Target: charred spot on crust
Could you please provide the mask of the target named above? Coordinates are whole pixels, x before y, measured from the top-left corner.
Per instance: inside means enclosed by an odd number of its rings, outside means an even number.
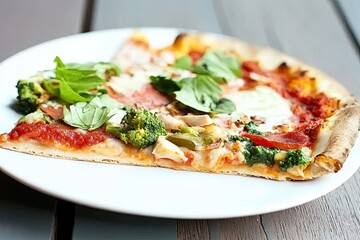
[[[186,38],[188,34],[186,33],[181,33],[177,35],[173,43],[174,47],[175,46],[179,44]]]
[[[282,62],[278,67],[279,70],[285,70],[289,69],[289,67],[286,62]]]

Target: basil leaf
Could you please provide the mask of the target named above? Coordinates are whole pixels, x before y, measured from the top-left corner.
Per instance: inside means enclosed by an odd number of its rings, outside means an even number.
[[[82,70],[76,69],[58,68],[58,66],[55,70],[56,78],[60,79],[61,78],[66,79],[66,81],[78,81],[78,80],[88,76],[92,75],[100,79],[101,80],[98,76],[95,75],[96,71],[92,70]],[[105,81],[103,80],[102,80],[103,82]]]
[[[74,105],[70,105],[69,110],[64,106],[64,122],[71,126],[80,128],[86,130],[92,130],[96,129],[100,127],[104,124],[114,115],[116,111],[113,111],[113,114],[110,114],[112,110],[123,108],[124,106],[120,103],[115,100],[110,98],[110,96],[106,95],[102,95],[99,97],[94,97],[89,103],[83,102],[78,102]]]
[[[170,96],[176,91],[180,90],[178,83],[171,79],[163,76],[150,76],[150,79],[152,83],[156,88],[158,90],[162,93],[166,94],[166,95]]]
[[[69,79],[67,82],[70,87],[75,91],[86,91],[90,90],[95,89],[100,85],[105,84],[105,81],[101,79],[97,76],[86,76],[79,79]]]
[[[230,100],[225,98],[221,98],[216,104],[216,106],[214,110],[214,112],[221,113],[231,113],[235,111],[236,111],[236,107],[234,103]]]
[[[101,101],[102,104],[107,107],[111,109],[112,109],[116,108],[121,109],[125,107],[126,106],[116,100],[112,98],[107,94],[104,94],[98,97]]]
[[[199,100],[205,96],[203,95],[215,96],[219,95],[221,93],[221,89],[216,81],[212,80],[214,79],[210,77],[205,75],[198,75],[193,79],[194,83],[194,87],[195,93],[197,97]]]
[[[165,77],[161,76],[151,76],[150,78],[154,86],[161,92],[166,94],[170,96],[175,94],[175,99],[187,106],[199,111],[204,112],[209,112],[230,113],[235,111],[235,106],[230,100],[226,99],[219,99],[219,95],[221,94],[221,89],[216,81],[212,77],[205,75],[198,75],[193,78],[185,78],[178,81]]]
[[[211,112],[211,110],[208,104],[203,104],[203,101],[199,100],[197,96],[196,95],[194,88],[194,79],[192,78],[185,78],[180,81],[181,87],[182,88],[178,91],[174,92],[176,96],[176,100],[177,100],[185,105],[202,112]]]
[[[119,75],[120,70],[117,66],[111,63],[99,62],[101,63],[90,63],[80,64],[76,63],[64,64],[59,57],[55,57],[54,62],[56,63],[56,67],[54,70],[55,78],[51,79],[44,79],[44,88],[53,96],[57,97],[68,103],[84,102],[88,102],[96,96],[106,93],[103,89],[98,88],[106,83],[105,78],[109,74],[108,70]]]
[[[60,95],[59,87],[60,81],[56,79],[45,79],[43,82],[44,87],[49,94],[53,96],[59,97]]]
[[[204,74],[209,75],[214,78],[218,81],[223,81],[227,82],[230,80],[240,76],[240,63],[235,57],[231,56],[227,56],[224,54],[216,52],[206,52],[202,58],[197,62],[196,62],[194,71],[199,74]]]
[[[57,55],[54,60],[54,61],[56,64],[56,68],[65,68],[65,65],[62,61]]]
[[[108,116],[109,109],[105,107],[99,108],[90,107],[89,105],[83,102],[79,102],[74,105],[71,105],[69,110],[66,108],[64,108],[64,122],[71,126],[80,128],[86,130],[93,130],[98,128],[103,125],[107,121],[111,118]]]
[[[185,69],[193,72],[198,74],[207,75],[213,77],[217,82],[222,83],[227,82],[241,75],[240,63],[236,57],[223,54],[218,52],[208,51],[202,57],[202,58],[197,61],[193,67],[192,60],[189,56],[185,56],[178,58],[175,62],[173,66],[175,68]]]
[[[108,62],[91,62],[82,64],[76,63],[68,63],[64,66],[68,69],[90,70],[94,70],[96,73],[96,75],[103,79],[107,79],[108,78],[106,75],[114,76],[118,76],[121,72],[119,67],[116,65],[112,63]]]
[[[193,63],[191,57],[187,56],[183,56],[183,57],[178,58],[175,62],[173,66],[174,68],[185,69],[191,71],[193,71]]]
[[[73,90],[64,80],[60,80],[59,85],[59,97],[64,101],[69,103],[84,102],[88,102],[89,100],[89,99],[82,96]]]

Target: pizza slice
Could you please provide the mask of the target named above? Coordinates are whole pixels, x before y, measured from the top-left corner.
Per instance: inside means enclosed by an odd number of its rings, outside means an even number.
[[[283,54],[270,49],[260,48],[229,38],[208,34],[180,34],[171,45],[160,49],[152,48],[145,35],[137,32],[123,44],[110,63],[65,64],[59,57],[55,58],[55,70],[41,72],[31,78],[18,81],[18,108],[24,115],[10,132],[0,135],[0,147],[8,149],[38,155],[79,160],[143,166],[154,166],[183,170],[255,176],[278,180],[307,180],[340,170],[354,144],[360,124],[360,107],[348,91],[339,83],[311,67]]]

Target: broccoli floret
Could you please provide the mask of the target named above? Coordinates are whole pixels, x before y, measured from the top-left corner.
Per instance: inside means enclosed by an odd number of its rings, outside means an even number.
[[[28,80],[19,80],[16,86],[18,93],[17,100],[18,100],[16,105],[17,105],[19,111],[23,114],[28,114],[37,110],[38,109],[38,105],[36,103],[40,96],[44,91],[39,82]]]
[[[129,108],[126,112],[126,114],[122,120],[120,127],[110,126],[112,125],[107,126],[106,131],[116,136],[127,144],[131,144],[137,148],[145,148],[155,143],[159,136],[166,135],[166,132],[164,124],[157,116],[157,114],[144,109],[135,109]]]

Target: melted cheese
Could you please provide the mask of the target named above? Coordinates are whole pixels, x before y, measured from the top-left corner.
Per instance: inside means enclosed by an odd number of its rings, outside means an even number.
[[[142,86],[150,82],[148,75],[144,73],[146,72],[141,71],[137,71],[132,77],[128,74],[122,74],[118,77],[112,77],[111,81],[108,84],[113,90],[119,93],[122,93],[126,95],[130,95],[137,90],[141,89]]]
[[[269,87],[263,86],[259,86],[253,90],[233,92],[229,94],[222,96],[233,101],[236,106],[236,112],[231,115],[235,115],[244,114],[248,116],[258,116],[262,117],[266,119],[265,123],[260,125],[258,129],[261,131],[272,131],[274,126],[291,123],[290,119],[293,115],[291,108],[290,102],[279,95],[276,91]]]

